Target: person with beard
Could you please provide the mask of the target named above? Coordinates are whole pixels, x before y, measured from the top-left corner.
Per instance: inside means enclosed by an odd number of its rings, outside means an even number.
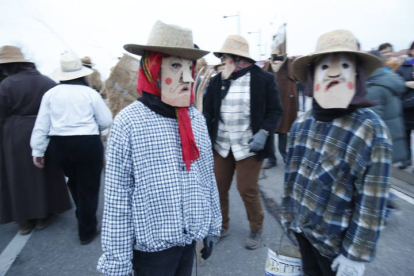
[[[69,210],[71,206],[63,172],[57,164],[48,158],[44,165],[44,170],[40,170],[33,165],[30,144],[30,139],[35,123],[41,101],[44,94],[56,85],[51,79],[40,74],[35,65],[24,58],[20,48],[12,46],[2,46],[0,50],[0,69],[7,77],[0,85],[0,213],[0,224],[14,222],[19,223],[19,230],[22,235],[28,234],[35,228],[39,230],[43,229],[54,220],[56,214]],[[49,151],[44,154],[49,157]]]
[[[285,53],[281,53],[280,49],[276,48],[272,50],[272,55],[270,59],[263,68],[264,70],[274,74],[284,111],[281,121],[276,131],[278,138],[278,149],[283,159],[283,162],[285,162],[287,147],[287,139],[291,126],[296,119],[297,118],[298,106],[297,84],[293,74],[292,65],[292,59],[288,58]],[[276,152],[274,151],[271,157],[267,159],[262,169],[269,169],[276,166],[277,164]]]
[[[382,65],[377,57],[358,51],[355,38],[349,31],[339,30],[324,34],[319,38],[315,53],[297,59],[293,64],[294,73],[297,79],[306,84],[305,93],[313,98],[313,109],[295,121],[291,129],[288,144],[287,164],[285,174],[284,193],[282,201],[282,222],[285,229],[295,234],[301,251],[304,275],[351,275],[360,276],[364,274],[365,263],[374,260],[377,242],[385,221],[386,207],[390,186],[390,173],[392,161],[392,138],[386,125],[377,114],[368,108],[378,104],[365,98],[366,90],[365,85],[366,77]]]
[[[258,178],[263,160],[271,156],[274,149],[274,133],[279,124],[283,112],[274,76],[258,67],[250,56],[248,43],[243,37],[236,35],[230,35],[226,40],[221,50],[213,53],[222,60],[223,70],[211,79],[204,101],[204,114],[214,150],[214,158],[215,174],[219,190],[222,216],[222,224],[221,239],[229,234],[229,191],[233,177],[236,170],[237,188],[244,202],[250,226],[250,233],[246,240],[245,247],[250,250],[260,247],[264,216],[258,188]]]
[[[221,228],[221,219],[218,192],[213,170],[213,155],[204,118],[192,104],[194,100],[194,69],[196,60],[209,53],[194,47],[191,30],[157,21],[153,27],[146,45],[127,44],[124,47],[128,52],[142,56],[138,76],[138,91],[142,94],[141,98],[124,109],[116,116],[108,143],[102,242],[103,254],[99,260],[98,270],[107,275],[130,275],[133,269],[136,276],[147,275],[173,275],[190,276],[192,271],[196,241],[203,241],[202,258],[207,259],[212,253],[215,237],[219,236]]]

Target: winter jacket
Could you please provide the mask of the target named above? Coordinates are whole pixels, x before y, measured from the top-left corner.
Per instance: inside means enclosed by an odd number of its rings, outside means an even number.
[[[370,108],[379,115],[381,119],[385,122],[391,133],[393,145],[393,162],[403,161],[408,159],[408,146],[405,137],[405,129],[401,101],[402,96],[405,92],[405,82],[400,76],[395,74],[384,68],[378,68],[367,80],[367,93],[366,98],[376,101],[381,104]]]
[[[406,61],[398,68],[396,73],[403,77],[406,82],[409,81],[414,81],[413,75],[414,66],[410,64],[410,61]],[[404,108],[404,115],[405,125],[406,129],[410,129],[413,130],[414,128],[414,107],[410,108]],[[406,100],[414,97],[414,89],[413,89],[406,87],[406,90],[402,98],[403,102],[403,107],[404,105],[404,100]]]
[[[253,134],[257,133],[261,129],[268,131],[269,135],[264,149],[258,152],[256,156],[258,160],[268,159],[274,150],[274,133],[278,126],[283,115],[283,111],[274,75],[263,70],[255,65],[250,71],[251,75],[250,88],[250,92],[251,122]],[[211,79],[205,98],[204,97],[203,111],[211,140],[213,146],[216,141],[220,117],[221,103],[222,102],[221,93],[222,86],[221,81],[221,72]]]

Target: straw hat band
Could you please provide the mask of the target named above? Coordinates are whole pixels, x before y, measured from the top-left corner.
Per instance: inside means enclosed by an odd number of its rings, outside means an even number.
[[[61,71],[64,72],[73,72],[80,71],[84,68],[82,67],[74,69],[63,69],[62,67]]]

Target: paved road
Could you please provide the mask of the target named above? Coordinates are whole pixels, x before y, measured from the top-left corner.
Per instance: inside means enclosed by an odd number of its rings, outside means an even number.
[[[258,276],[264,275],[264,268],[268,247],[276,249],[282,232],[281,228],[275,217],[277,217],[283,184],[283,164],[275,168],[263,171],[261,175],[260,186],[266,204],[263,246],[256,250],[252,251],[244,249],[244,241],[249,231],[244,206],[233,182],[230,199],[231,234],[218,243],[211,258],[204,263],[203,267],[197,268],[197,276],[219,276],[223,275]],[[87,246],[79,245],[74,209],[59,216],[56,221],[45,230],[34,232],[6,274],[6,276],[27,276],[72,275],[81,276],[100,275],[95,269],[97,261],[101,254],[100,237]],[[391,217],[385,230],[380,239],[376,260],[367,266],[366,276],[405,276],[414,275],[414,263],[411,258],[414,253],[414,241],[413,237],[414,221],[414,205],[400,199],[396,200],[402,210],[402,214]],[[17,233],[17,226],[13,224],[0,225],[0,252],[3,251]],[[102,197],[98,215],[102,215]],[[284,243],[290,243],[289,239],[285,238]],[[193,275],[196,275],[195,267]]]

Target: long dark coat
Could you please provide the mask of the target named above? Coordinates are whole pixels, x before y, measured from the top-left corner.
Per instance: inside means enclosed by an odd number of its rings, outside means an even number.
[[[409,61],[408,61],[404,63],[397,69],[396,73],[403,77],[406,82],[409,81],[414,81],[413,75],[412,75],[414,70],[414,66],[409,63]],[[404,114],[405,126],[407,130],[414,130],[414,108],[406,109],[404,108]],[[414,97],[414,89],[413,89],[406,87],[406,91],[403,96],[402,99],[408,99]],[[404,103],[403,106],[404,107]]]
[[[251,117],[251,123],[253,134],[257,133],[261,129],[269,131],[269,136],[266,142],[265,148],[257,153],[256,157],[260,161],[271,156],[274,149],[274,133],[279,124],[280,120],[283,115],[283,108],[281,104],[276,84],[274,79],[274,75],[267,72],[255,65],[250,71],[251,75],[250,85]],[[220,119],[220,112],[222,99],[221,94],[222,85],[221,84],[221,72],[211,79],[203,105],[203,111],[213,146],[216,140],[218,131],[218,126]]]
[[[264,65],[263,70],[267,71],[271,73],[275,74],[275,80],[278,85],[278,89],[284,111],[283,116],[279,125],[276,131],[278,133],[285,134],[289,132],[292,125],[297,118],[298,106],[298,102],[297,87],[293,72],[292,63],[292,59],[287,59],[277,73],[274,73],[271,66],[269,61]]]
[[[53,213],[58,213],[70,209],[71,206],[63,172],[57,165],[51,162],[46,152],[44,169],[39,169],[34,166],[31,153],[30,139],[43,94],[56,85],[52,80],[42,75],[36,69],[27,69],[8,77],[0,85],[0,223],[15,222],[19,223],[31,219],[44,218]]]

